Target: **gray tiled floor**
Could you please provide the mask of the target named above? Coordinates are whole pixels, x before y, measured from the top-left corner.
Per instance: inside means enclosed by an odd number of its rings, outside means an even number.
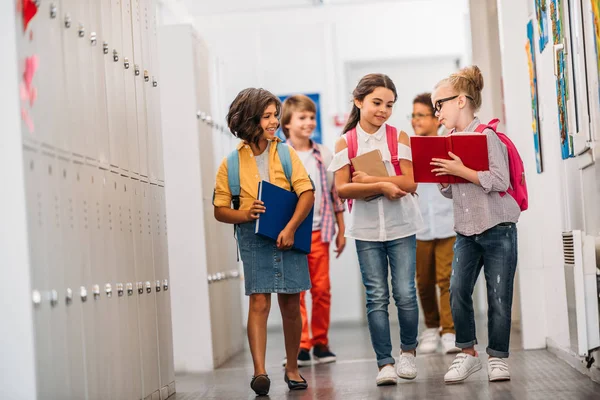
[[[483,369],[469,378],[465,383],[456,385],[445,385],[442,379],[453,356],[438,354],[417,356],[419,375],[415,381],[402,381],[395,387],[377,387],[374,381],[377,370],[367,328],[363,326],[334,327],[330,333],[332,348],[338,356],[338,363],[302,368],[301,372],[309,383],[309,390],[302,392],[289,392],[283,380],[283,369],[280,364],[283,353],[283,338],[281,332],[270,332],[267,356],[267,366],[272,382],[270,396],[261,399],[280,399],[284,398],[305,399],[512,399],[600,399],[600,385],[596,384],[545,350],[527,351],[520,349],[520,334],[517,326],[513,330],[510,361],[512,379],[510,382],[488,383],[484,343],[478,346],[484,365]],[[245,350],[216,371],[206,374],[177,376],[177,392],[174,400],[219,399],[254,399],[256,395],[249,389],[249,379],[252,374],[252,364],[249,351]],[[398,347],[399,337],[397,328],[392,330],[394,342]],[[478,334],[481,343],[487,333],[482,328]]]

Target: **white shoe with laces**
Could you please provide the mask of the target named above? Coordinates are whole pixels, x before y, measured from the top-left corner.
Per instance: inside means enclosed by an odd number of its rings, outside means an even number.
[[[472,374],[480,370],[482,366],[480,361],[478,357],[475,357],[465,353],[461,353],[456,356],[447,373],[445,374],[444,379],[446,383],[455,383],[462,382]]]
[[[454,333],[446,333],[442,335],[441,340],[444,353],[447,354],[454,353],[458,353],[462,351],[455,345],[456,339],[456,337]]]
[[[417,369],[415,361],[415,356],[411,353],[404,353],[400,352],[399,359],[398,363],[396,367],[396,373],[400,378],[407,379],[411,380],[416,378],[417,374]]]
[[[488,361],[488,376],[490,382],[503,381],[510,380],[510,374],[507,363],[504,359],[495,357],[490,357]]]
[[[424,354],[428,354],[436,352],[437,350],[440,338],[439,333],[439,328],[427,328],[422,334],[420,338],[420,343],[418,349],[419,353]]]
[[[387,365],[381,369],[378,374],[376,380],[378,386],[393,385],[397,384],[397,379],[398,377],[392,365]]]

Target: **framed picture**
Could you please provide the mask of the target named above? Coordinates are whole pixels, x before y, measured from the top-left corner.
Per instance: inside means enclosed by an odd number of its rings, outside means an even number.
[[[532,128],[536,161],[536,167],[537,173],[543,172],[543,167],[541,150],[540,131],[538,108],[537,76],[536,71],[535,46],[533,20],[530,20],[527,26],[527,32],[528,40],[525,46],[528,58],[528,63],[530,82],[531,105],[532,113]]]
[[[312,136],[311,137],[312,140],[317,143],[322,144],[322,125],[321,121],[320,100],[320,95],[317,93],[310,93],[308,94],[303,94],[308,97],[315,103],[316,107],[316,114],[315,118],[316,122],[316,126]],[[282,95],[278,96],[282,103],[289,97],[294,94],[289,94],[287,95]],[[285,137],[280,127],[277,132],[277,136],[283,140],[285,140]]]

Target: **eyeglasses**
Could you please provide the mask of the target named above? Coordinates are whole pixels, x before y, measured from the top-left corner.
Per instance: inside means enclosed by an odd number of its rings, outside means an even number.
[[[457,95],[441,99],[437,100],[434,107],[436,113],[439,113],[441,110],[443,103],[458,98],[460,95],[461,94]],[[467,95],[464,96],[472,101],[474,101],[472,97]]]
[[[407,117],[408,119],[415,120],[421,119],[429,116],[433,116],[433,114],[429,114],[413,113],[414,114],[409,114]]]

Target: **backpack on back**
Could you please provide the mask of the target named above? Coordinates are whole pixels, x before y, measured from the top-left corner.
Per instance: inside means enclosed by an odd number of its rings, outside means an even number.
[[[503,133],[497,131],[499,120],[497,119],[492,119],[487,125],[481,124],[476,128],[476,132],[481,133],[488,128],[494,131],[500,140],[507,148],[509,164],[510,184],[507,192],[501,192],[500,195],[503,196],[507,193],[513,197],[522,211],[528,210],[528,195],[523,162],[521,157],[514,143]]]
[[[238,210],[240,206],[240,194],[239,163],[239,151],[236,149],[231,152],[227,157],[228,179],[229,186],[232,197],[232,202],[234,210]],[[292,164],[288,145],[281,142],[277,142],[277,151],[286,177],[290,184],[291,189],[293,192],[292,179],[291,181],[292,173]]]
[[[388,147],[391,157],[391,161],[397,176],[402,175],[398,156],[398,142],[397,131],[395,127],[386,124],[386,135]],[[358,146],[358,137],[356,127],[347,132],[348,157],[350,161],[357,156]],[[348,206],[349,212],[351,212],[353,201],[353,199],[348,199]],[[355,171],[351,163],[350,165],[350,173],[352,179],[352,175]]]

